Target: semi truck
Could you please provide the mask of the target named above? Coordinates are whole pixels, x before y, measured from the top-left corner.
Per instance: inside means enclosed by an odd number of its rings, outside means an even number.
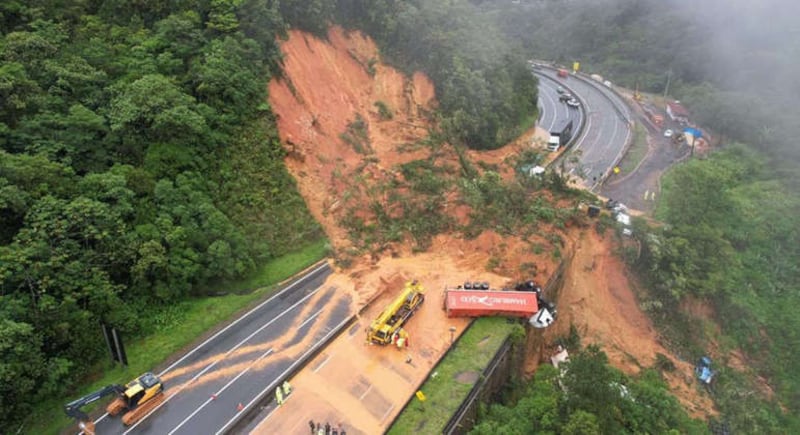
[[[550,132],[547,149],[552,152],[555,152],[568,143],[572,136],[573,122],[571,119],[561,119]]]
[[[417,311],[424,301],[424,294],[423,287],[415,280],[405,284],[403,291],[391,302],[371,324],[368,331],[367,342],[384,345],[390,344],[395,336],[410,317]]]
[[[483,290],[446,290],[445,301],[445,310],[447,317],[479,317],[496,315],[529,318],[539,311],[537,294],[532,292]]]

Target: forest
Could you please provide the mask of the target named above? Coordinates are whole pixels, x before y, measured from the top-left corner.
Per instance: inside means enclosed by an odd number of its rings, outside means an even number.
[[[590,345],[583,349],[573,348],[566,368],[544,364],[538,368],[534,380],[504,393],[503,403],[490,405],[477,425],[469,432],[474,435],[487,434],[561,434],[576,435],[636,433],[665,434],[698,434],[707,433],[705,423],[690,419],[675,397],[671,395],[659,371],[670,370],[668,366],[649,368],[645,370],[635,379],[626,376],[609,365],[607,355],[598,346]]]
[[[691,9],[689,0],[606,0],[576,5],[569,1],[305,0],[198,0],[155,2],[11,0],[0,3],[0,347],[0,432],[16,431],[28,411],[46,398],[61,397],[87,381],[91,367],[105,355],[99,323],[112,324],[133,338],[155,334],[158,314],[182,301],[203,298],[258,272],[268,261],[326,237],[308,212],[286,169],[266,93],[267,81],[281,74],[280,38],[291,25],[324,36],[330,22],[364,30],[380,44],[383,60],[406,71],[423,70],[434,80],[439,107],[434,115],[442,137],[453,144],[478,149],[495,149],[533,124],[536,116],[537,83],[524,64],[531,57],[567,62],[580,59],[586,69],[602,73],[619,84],[661,94],[670,81],[670,94],[685,102],[700,123],[723,135],[723,151],[680,167],[667,176],[657,216],[669,225],[652,229],[636,267],[651,288],[649,312],[691,359],[708,343],[702,328],[671,308],[690,297],[714,303],[726,347],[746,350],[757,374],[768,379],[780,404],[767,401],[750,377],[727,371],[715,398],[732,427],[746,433],[800,429],[800,371],[788,361],[800,352],[797,321],[800,235],[795,221],[800,207],[797,172],[798,96],[796,50],[780,33],[792,13],[766,15],[775,26],[756,26],[765,10],[749,7],[751,14],[713,13],[714,7]],[[610,403],[603,409],[552,389],[555,375],[545,369],[518,401],[551,421],[553,432],[589,433],[626,427],[639,432],[659,432],[665,427],[693,431],[653,373],[626,384],[645,404],[648,396],[671,411],[661,417],[645,415],[635,423],[607,417],[633,407],[605,387],[585,394],[605,394]],[[478,430],[503,432],[517,412],[493,408]],[[624,381],[606,366],[601,351],[591,349],[578,359],[610,381]],[[768,0],[778,11],[789,3]]]
[[[265,98],[265,85],[270,76],[279,72],[280,52],[275,38],[286,26],[277,10],[262,2],[183,2],[181,8],[160,3],[11,1],[0,5],[0,59],[0,253],[0,427],[7,429],[19,422],[32,405],[46,398],[63,396],[106,352],[99,324],[113,325],[129,337],[151,334],[159,313],[177,301],[217,292],[226,284],[254,273],[264,262],[324,236],[312,219],[282,162],[283,154]]]
[[[331,22],[364,29],[380,42],[388,62],[428,72],[434,81],[441,105],[434,115],[451,142],[476,148],[495,148],[534,123],[536,111],[536,81],[526,70],[524,60],[499,36],[486,33],[473,18],[477,9],[471,3],[407,2],[228,0],[168,2],[62,2],[13,0],[0,3],[0,303],[0,433],[17,427],[37,402],[66,395],[93,375],[90,371],[106,352],[99,324],[113,325],[131,339],[158,333],[162,321],[178,303],[217,294],[260,271],[268,261],[326,237],[311,216],[283,164],[284,155],[265,93],[269,79],[281,75],[280,38],[290,26],[324,35]]]

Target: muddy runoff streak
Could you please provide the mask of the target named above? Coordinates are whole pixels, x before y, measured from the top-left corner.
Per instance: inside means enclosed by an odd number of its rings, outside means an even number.
[[[320,293],[321,287],[312,292],[255,331],[235,346],[223,354],[217,354],[184,368],[172,371],[162,377],[164,383],[181,375],[187,374],[204,366],[201,371],[188,380],[183,382],[168,390],[166,400],[131,427],[125,433],[127,434],[134,430],[138,425],[180,393],[227,377],[236,375],[240,376],[248,371],[261,369],[270,364],[274,356],[293,358],[302,353],[302,349],[324,325],[324,321],[330,319],[332,315],[332,310],[321,316],[319,312],[312,314],[316,302],[331,295],[336,288],[330,288],[324,292]],[[296,343],[286,346],[297,337],[285,335],[279,339],[253,345],[243,346],[251,338],[300,305],[302,309],[296,316],[298,320],[290,329],[298,330],[309,321],[316,320],[306,335]],[[229,361],[237,358],[242,360],[226,367],[210,371],[223,361]],[[255,363],[244,357],[253,354],[262,354]],[[188,418],[180,423],[185,424]]]

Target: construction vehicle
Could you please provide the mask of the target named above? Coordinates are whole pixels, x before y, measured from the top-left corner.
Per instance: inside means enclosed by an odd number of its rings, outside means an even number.
[[[367,341],[372,343],[384,345],[391,343],[397,333],[405,323],[416,311],[421,306],[424,301],[423,287],[417,281],[407,282],[402,291],[383,311],[372,323],[368,331]]]
[[[115,416],[124,411],[125,413],[122,417],[122,422],[127,426],[135,423],[165,400],[163,382],[153,373],[147,372],[123,386],[115,384],[103,388],[66,404],[64,408],[67,415],[78,420],[80,428],[88,433],[93,433],[93,423],[87,414],[81,408],[106,396],[114,394],[118,396],[105,408],[109,415]]]

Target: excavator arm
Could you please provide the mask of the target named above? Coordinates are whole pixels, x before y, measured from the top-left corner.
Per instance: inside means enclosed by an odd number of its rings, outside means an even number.
[[[81,408],[102,398],[113,393],[119,395],[124,393],[124,387],[117,385],[108,385],[108,386],[66,404],[64,408],[67,415],[81,421],[88,421],[89,417]]]

